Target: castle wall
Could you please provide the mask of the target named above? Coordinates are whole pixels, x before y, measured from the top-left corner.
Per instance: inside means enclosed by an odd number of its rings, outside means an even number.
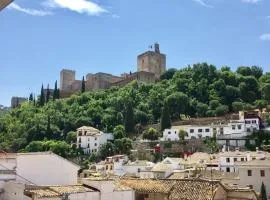
[[[123,79],[122,77],[112,76],[114,75],[103,73],[99,73],[95,74],[88,74],[86,77],[86,89],[90,91],[92,90],[105,89],[110,87],[111,85],[111,83],[119,81]]]
[[[77,73],[73,70],[63,69],[62,71],[61,69],[60,76],[60,90],[68,90],[70,85],[75,81],[75,73]]]
[[[151,51],[148,51],[138,56],[137,61],[137,67],[138,71],[144,71],[154,73],[157,79],[166,71],[166,55]]]

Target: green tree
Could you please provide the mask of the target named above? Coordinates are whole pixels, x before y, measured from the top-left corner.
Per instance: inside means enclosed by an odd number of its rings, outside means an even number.
[[[260,67],[256,66],[252,66],[251,69],[251,74],[257,79],[259,79],[263,74],[263,69]]]
[[[104,159],[109,156],[113,156],[114,155],[116,150],[115,149],[115,145],[111,142],[107,142],[107,143],[102,145],[100,149],[100,153],[99,151],[101,158],[102,159]]]
[[[217,117],[218,116],[223,116],[229,112],[229,109],[227,105],[221,105],[217,107],[215,111]]]
[[[32,102],[33,100],[33,93],[30,93],[29,100],[29,102]]]
[[[43,142],[41,141],[33,141],[31,142],[26,146],[25,150],[28,152],[40,152],[44,151],[43,144]]]
[[[270,83],[265,83],[264,85],[263,83],[262,90],[261,88],[263,99],[264,99],[268,101],[270,104]]]
[[[120,138],[122,139],[117,139],[114,141],[116,152],[121,154],[125,154],[129,155],[131,153],[132,145],[132,140],[128,138]]]
[[[248,76],[252,75],[252,72],[250,67],[242,66],[241,66],[237,68],[236,72],[239,74],[243,75],[244,76]]]
[[[265,100],[256,100],[255,103],[256,108],[257,108],[261,111],[264,109],[262,108],[266,108],[268,104],[269,103]]]
[[[126,136],[125,131],[125,129],[123,125],[117,125],[113,130],[114,139],[117,140],[115,139],[120,139],[125,137]]]
[[[72,143],[76,143],[77,139],[77,133],[73,131],[71,131],[67,133],[66,139],[67,143],[72,144]]]
[[[134,130],[135,123],[134,120],[134,114],[132,105],[129,101],[126,106],[125,115],[125,129],[127,133],[132,133]]]
[[[232,108],[234,112],[242,111],[244,108],[244,104],[241,102],[236,102],[238,101],[232,103]]]
[[[182,130],[179,130],[179,138],[183,141],[186,139],[184,138],[188,136],[188,133],[184,130],[180,129]]]
[[[166,79],[167,80],[172,79],[173,76],[177,70],[175,68],[171,68],[169,69],[161,75],[160,79],[162,80]]]
[[[153,128],[149,128],[149,129],[144,131],[143,134],[143,139],[152,140],[158,140],[159,135],[157,130]]]
[[[53,95],[53,100],[59,99],[60,97],[60,92],[57,85],[57,81],[55,81],[55,85]]]
[[[40,96],[39,103],[40,106],[44,106],[45,102],[45,96],[44,91],[43,84],[42,84]]]
[[[208,111],[208,106],[209,105],[205,104],[199,102],[199,104],[198,102],[196,109],[197,107],[197,113],[198,117],[205,117],[206,115],[207,109]]]
[[[49,84],[47,85],[46,94],[46,103],[48,103],[50,99],[51,93],[50,95],[50,91]]]
[[[160,119],[161,123],[160,121],[161,127],[162,132],[164,129],[172,127],[171,126],[171,121],[169,111],[168,106],[165,102],[163,109],[162,110],[161,121]]]
[[[261,200],[267,200],[268,199],[267,196],[266,189],[264,184],[262,181],[261,189],[260,190],[260,194]]]
[[[85,91],[85,82],[84,75],[82,79],[81,89],[81,93],[84,93]]]

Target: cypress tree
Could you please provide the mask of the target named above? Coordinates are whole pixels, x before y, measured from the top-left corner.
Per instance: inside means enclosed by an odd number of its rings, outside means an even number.
[[[59,90],[57,84],[57,79],[55,82],[55,86],[53,94],[53,100],[58,99],[59,99]]]
[[[129,133],[133,132],[135,123],[134,122],[134,114],[132,104],[129,102],[126,107],[125,118],[125,129],[127,133]]]
[[[85,83],[84,76],[83,76],[81,88],[81,92],[84,93],[85,91]]]
[[[171,122],[170,118],[169,109],[167,103],[165,103],[163,108],[162,110],[161,119],[161,123],[160,121],[161,125],[161,129],[162,131],[167,128],[170,128],[171,126]]]
[[[260,192],[261,200],[267,200],[267,196],[265,186],[263,182],[262,183]]]
[[[33,103],[35,107],[36,104],[36,98],[34,93],[33,98]]]
[[[32,102],[33,100],[33,93],[30,93],[29,100],[29,102]]]
[[[47,85],[46,96],[46,103],[48,103],[50,98],[50,93],[49,84]]]
[[[42,83],[40,98],[39,101],[39,105],[42,106],[44,106],[45,101],[44,88]]]

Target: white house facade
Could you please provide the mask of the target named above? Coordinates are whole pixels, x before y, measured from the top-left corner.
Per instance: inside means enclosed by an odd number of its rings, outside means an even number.
[[[91,127],[84,126],[77,129],[77,146],[78,148],[82,148],[85,154],[92,154],[90,153],[98,152],[100,148],[103,144],[107,143],[108,140],[113,140],[113,135],[109,133],[104,133],[92,127]]]
[[[7,181],[17,181],[23,183],[29,184],[44,185],[72,185],[77,184],[77,173],[80,168],[79,166],[51,152],[39,152],[35,153],[21,153],[1,154],[0,159],[0,188],[3,188],[4,182]]]

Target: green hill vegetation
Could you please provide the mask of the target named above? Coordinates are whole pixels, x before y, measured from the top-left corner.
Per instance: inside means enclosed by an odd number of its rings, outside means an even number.
[[[170,69],[162,75],[161,80],[154,84],[148,84],[133,82],[122,88],[113,88],[92,92],[82,92],[65,99],[58,99],[57,91],[49,101],[45,101],[45,95],[41,93],[40,98],[35,100],[32,95],[29,101],[18,108],[11,110],[3,116],[0,122],[0,149],[8,152],[27,151],[40,151],[51,150],[65,157],[74,157],[82,153],[75,145],[69,145],[76,141],[75,132],[78,127],[85,126],[92,126],[97,128],[106,132],[114,132],[114,128],[122,124],[126,133],[118,133],[122,128],[116,128],[115,131],[118,136],[118,140],[121,140],[121,134],[130,138],[142,133],[142,126],[161,122],[162,129],[169,127],[171,122],[175,120],[181,120],[181,116],[198,117],[202,117],[221,116],[229,112],[236,112],[240,110],[257,108],[261,109],[267,106],[270,100],[270,73],[263,73],[262,69],[256,66],[248,67],[241,67],[237,68],[236,72],[231,71],[229,67],[224,67],[217,69],[214,65],[210,65],[206,63],[200,63],[178,70],[174,69]],[[115,151],[122,152],[130,145],[130,140],[116,141],[118,146]]]

